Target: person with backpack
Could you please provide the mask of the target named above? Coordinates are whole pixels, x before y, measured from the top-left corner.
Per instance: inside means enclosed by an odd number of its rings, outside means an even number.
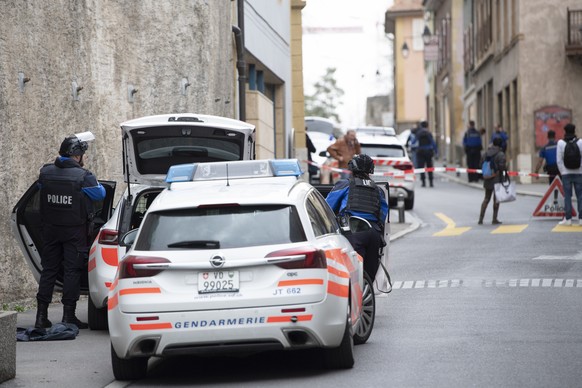
[[[416,154],[417,163],[416,168],[433,168],[433,156],[438,155],[438,151],[437,146],[432,135],[428,129],[428,122],[423,121],[416,133],[416,137],[418,142],[418,146]],[[430,187],[434,187],[433,182],[433,171],[428,172],[429,183]],[[426,181],[425,174],[423,171],[420,175],[422,183],[422,187],[426,187]]]
[[[558,141],[557,146],[557,163],[562,179],[564,189],[565,205],[565,216],[559,223],[559,225],[572,225],[572,189],[574,188],[577,200],[578,217],[579,217],[578,223],[582,226],[582,139],[578,139],[575,133],[575,125],[570,123],[564,126],[565,134],[563,139]]]
[[[482,143],[481,134],[475,127],[475,123],[472,119],[469,123],[468,128],[463,137],[463,144],[464,150],[466,154],[467,166],[470,169],[478,169],[481,155],[481,151],[483,150]],[[468,173],[468,182],[478,182],[480,178],[479,173]]]
[[[539,152],[539,159],[535,169],[535,173],[538,173],[545,160],[544,170],[549,176],[549,184],[551,184],[555,178],[555,177],[560,175],[557,163],[557,143],[555,139],[555,131],[550,130],[547,132],[548,142]]]
[[[483,179],[483,186],[485,190],[485,196],[481,206],[481,209],[478,223],[479,225],[483,224],[485,213],[492,196],[494,200],[493,205],[493,214],[492,223],[494,226],[502,223],[498,220],[499,204],[496,199],[494,191],[494,187],[495,183],[502,182],[503,177],[506,172],[506,156],[502,149],[502,140],[500,137],[493,139],[493,144],[488,147],[481,160]]]

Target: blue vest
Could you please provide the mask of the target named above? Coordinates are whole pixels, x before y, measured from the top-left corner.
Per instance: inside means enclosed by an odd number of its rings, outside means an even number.
[[[87,205],[82,190],[82,184],[87,171],[80,167],[62,168],[58,167],[53,164],[47,164],[41,168],[39,177],[40,189],[40,211],[42,222],[50,225],[69,226],[74,226],[86,224],[88,218],[87,211]]]

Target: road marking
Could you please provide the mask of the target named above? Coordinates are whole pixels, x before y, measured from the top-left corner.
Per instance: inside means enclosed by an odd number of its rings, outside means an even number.
[[[436,216],[444,222],[447,226],[442,230],[433,234],[433,236],[437,236],[441,237],[446,236],[458,236],[470,230],[472,227],[461,227],[457,228],[455,222],[451,219],[442,213],[435,213]]]
[[[526,224],[523,224],[519,225],[503,225],[498,227],[491,232],[491,234],[505,234],[520,233],[528,227],[528,225]]]
[[[552,232],[575,232],[582,233],[582,226],[580,225],[568,225],[570,226],[562,225],[556,225],[552,230]]]
[[[526,278],[521,279],[483,279],[480,281],[465,281],[461,279],[439,280],[420,280],[398,281],[394,282],[392,288],[398,290],[426,289],[445,288],[475,288],[477,287],[488,288],[578,288],[582,289],[582,279],[563,279],[559,278],[555,279],[547,278],[542,279],[536,278],[532,279]]]
[[[582,261],[582,251],[577,252],[579,253],[572,255],[574,256],[559,256],[543,255],[536,257],[535,257],[531,260],[561,260],[578,261]]]

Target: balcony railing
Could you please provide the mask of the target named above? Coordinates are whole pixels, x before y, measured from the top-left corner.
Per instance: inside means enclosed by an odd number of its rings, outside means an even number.
[[[582,63],[582,10],[572,10],[568,9],[567,31],[567,35],[566,54],[570,57],[579,61]]]

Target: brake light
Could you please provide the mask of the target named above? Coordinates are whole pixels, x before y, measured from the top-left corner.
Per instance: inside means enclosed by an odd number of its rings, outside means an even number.
[[[393,165],[394,168],[400,170],[404,171],[413,170],[414,168],[412,164],[408,163],[403,163],[405,164],[399,164]]]
[[[136,256],[131,255],[124,258],[119,264],[119,274],[118,279],[122,279],[146,277],[152,277],[162,272],[168,267],[166,264],[171,262],[167,259],[158,257]],[[150,266],[141,266],[147,264]]]
[[[273,258],[272,262],[278,266],[285,269],[319,268],[327,268],[325,252],[311,247],[300,247],[298,248],[294,248],[277,251],[269,253],[266,257],[269,258]],[[298,256],[302,256],[301,258],[291,261],[285,261]],[[276,258],[282,258],[279,263]]]
[[[118,231],[116,230],[106,229],[102,229],[99,234],[98,243],[102,245],[118,245]]]

